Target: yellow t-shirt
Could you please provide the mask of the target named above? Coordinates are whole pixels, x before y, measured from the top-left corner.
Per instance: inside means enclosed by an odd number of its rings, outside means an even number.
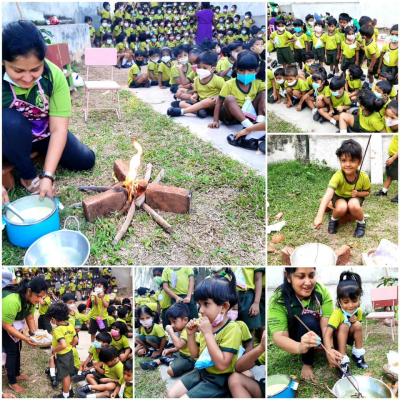
[[[335,330],[336,329],[337,329],[339,325],[345,322],[345,317],[341,309],[340,308],[336,308],[329,319],[328,323],[328,327],[330,327]],[[357,318],[357,322],[362,320],[362,312],[361,308],[359,308],[356,314]],[[346,317],[346,320],[348,320],[348,317]]]
[[[47,296],[47,297],[43,299],[45,301],[46,305],[41,305],[39,302],[39,315],[45,315],[50,306],[51,300],[49,299],[51,298]]]
[[[383,63],[387,66],[394,67],[397,65],[398,59],[398,48],[394,49],[395,50],[390,49],[390,43],[388,43],[384,45],[382,49],[382,54],[385,53],[388,53],[389,51],[389,61],[387,61],[387,57],[386,54],[383,57]]]
[[[174,64],[171,69],[171,73],[170,82],[168,82],[172,85],[173,84],[177,84],[176,78],[177,79],[179,79],[179,71],[178,69]],[[186,72],[184,72],[185,77],[188,77],[192,71],[190,63],[188,63]]]
[[[125,43],[121,42],[116,44],[117,53],[119,53],[125,51],[126,46]]]
[[[321,36],[317,37],[315,33],[312,34],[313,48],[317,49],[320,48],[325,47],[326,40],[326,36],[328,36],[324,33],[322,33]],[[318,47],[317,45],[318,43]]]
[[[171,297],[162,289],[158,295],[157,298],[158,303],[160,304],[160,308],[162,309],[166,309],[171,306]],[[156,308],[155,312],[157,310]]]
[[[120,386],[125,385],[125,389],[123,393],[123,398],[133,398],[133,384],[125,382],[123,376],[122,376],[119,381],[119,384]]]
[[[297,38],[296,42],[292,42],[291,44],[293,45],[294,49],[305,49],[306,47],[305,41],[306,42],[308,42],[307,37],[307,35],[303,32],[301,32],[299,36],[296,32],[293,37]]]
[[[233,64],[230,62],[228,57],[223,57],[217,62],[216,72],[219,72],[227,70],[230,66],[231,68]],[[231,79],[231,77],[227,75],[225,75],[224,80],[226,81]],[[272,71],[268,69],[268,71]]]
[[[96,362],[100,362],[99,356],[99,352],[98,354],[97,349],[93,346],[91,346],[89,350],[89,354],[93,355],[92,356],[93,361]]]
[[[91,319],[96,319],[97,316],[102,316],[102,309],[103,311],[103,315],[102,319],[104,320],[107,319],[108,315],[107,308],[103,305],[102,298],[101,300],[98,296],[98,303],[99,304],[95,305],[94,300],[95,296],[91,296],[92,306]],[[107,294],[103,297],[108,304],[110,300],[108,294]],[[104,311],[103,308],[103,306],[104,307]]]
[[[105,377],[112,379],[119,379],[123,377],[123,365],[121,361],[118,361],[116,365],[112,367],[109,367],[105,364],[103,364],[103,365],[105,372]]]
[[[364,115],[364,111],[360,109],[359,117],[360,125],[360,132],[382,132],[384,129],[384,124],[382,120],[381,116],[378,112],[374,112],[369,115],[368,116]]]
[[[270,40],[271,38],[275,44],[276,47],[281,48],[289,47],[290,43],[287,43],[287,41],[292,39],[293,37],[293,35],[285,29],[285,30],[282,34],[278,34],[278,31],[274,31],[270,36]]]
[[[346,80],[348,84],[349,88],[356,90],[357,89],[361,91],[362,90],[362,86],[361,79],[356,79],[350,80],[350,76],[346,76]]]
[[[76,317],[79,321],[81,324],[82,325],[89,320],[89,317],[86,315],[81,313],[77,313],[76,316]]]
[[[158,62],[156,63],[152,61],[149,61],[148,66],[148,70],[153,72],[155,79],[158,79],[158,68],[159,64]]]
[[[150,298],[146,297],[145,297],[140,296],[136,298],[135,301],[136,304],[139,304],[140,308],[142,305],[146,305],[151,302]]]
[[[289,87],[291,87],[294,90],[298,90],[302,92],[307,91],[308,87],[306,82],[305,82],[301,79],[297,79],[297,81],[295,85],[291,86],[289,86],[287,82],[285,80],[284,85],[284,87],[285,89]]]
[[[256,360],[255,364],[259,366],[264,365],[265,365],[265,352]]]
[[[334,189],[336,195],[346,198],[351,198],[351,193],[354,188],[354,184],[348,181],[343,170],[339,170],[334,174],[329,182],[328,187]],[[371,184],[368,176],[365,172],[361,171],[360,176],[357,182],[356,189],[358,191],[367,191],[371,189]]]
[[[76,332],[73,326],[72,326],[66,322],[65,321],[65,325],[58,325],[57,328],[56,328],[52,330],[53,338],[52,347],[54,348],[58,346],[61,339],[65,339],[67,346],[64,350],[59,351],[57,354],[65,354],[72,350],[72,348],[71,344],[73,340],[76,335]]]
[[[341,44],[341,48],[343,52],[343,56],[348,59],[349,59],[355,56],[356,51],[360,50],[359,49],[359,45],[357,41],[353,41],[355,42],[351,44],[346,43],[346,41],[342,41]]]
[[[235,323],[239,326],[241,333],[241,343],[245,343],[253,340],[251,333],[245,322],[241,321],[235,321]]]
[[[74,292],[76,290],[76,286],[75,284],[71,282],[71,283],[68,284],[68,287],[71,292]]]
[[[392,88],[392,90],[390,94],[389,93],[389,98],[391,98],[391,99],[396,97],[396,92],[394,88]],[[374,85],[371,90],[373,92],[375,92],[376,86],[377,85]]]
[[[226,81],[222,77],[215,75],[213,75],[210,81],[206,84],[202,84],[198,76],[194,78],[194,91],[198,93],[200,101],[208,98],[220,95]]]
[[[136,77],[140,75],[141,74],[141,70],[139,66],[135,63],[134,63],[130,69],[129,71],[128,78],[128,87],[134,81],[134,77]]]
[[[110,327],[111,327],[114,322],[115,322],[115,318],[109,315],[107,318],[107,326]]]
[[[105,19],[110,19],[110,11],[108,11],[103,8],[100,12],[101,16],[101,19],[107,18]]]
[[[187,295],[189,287],[189,277],[193,276],[194,278],[194,273],[192,268],[188,267],[173,269],[169,267],[164,268],[162,275],[162,284],[167,283],[170,289],[177,295]],[[172,276],[173,272],[177,276],[175,289],[172,286]],[[220,79],[224,82],[223,79],[218,77]],[[196,85],[195,88],[196,91]]]
[[[115,339],[112,335],[112,338],[111,345],[115,347],[118,350],[126,349],[130,348],[129,342],[127,337],[123,335],[122,334],[119,340],[115,340]]]
[[[388,154],[390,157],[394,155],[398,152],[398,135],[394,135],[391,140],[388,150]]]
[[[272,88],[272,82],[274,79],[274,73],[271,71],[273,70],[267,69],[267,88],[268,90]]]
[[[378,47],[377,44],[373,38],[369,44],[365,43],[365,55],[367,58],[368,59],[372,59],[372,56],[376,54],[376,57],[379,58],[381,53],[380,52]]]
[[[151,329],[149,332],[142,326],[141,329],[140,334],[147,336],[156,336],[162,339],[163,338],[165,337],[165,332],[162,326],[158,325],[153,322]]]
[[[329,50],[336,50],[339,43],[340,45],[341,41],[337,33],[335,33],[333,35],[327,34],[325,34],[326,49]]]
[[[233,95],[236,99],[239,106],[242,107],[245,101],[246,97],[250,97],[251,101],[253,101],[257,95],[259,93],[265,90],[265,83],[257,79],[250,83],[249,86],[248,92],[244,93],[240,87],[239,88],[238,82],[236,78],[226,81],[219,95],[220,98],[225,99],[229,95]]]
[[[74,363],[74,367],[78,369],[80,368],[80,362],[79,355],[76,348],[74,346],[72,349],[73,353]]]
[[[173,64],[171,61],[167,63],[167,64],[163,62],[160,62],[158,68],[158,74],[161,74],[161,80],[162,82],[169,81],[171,76],[171,69]]]
[[[340,106],[349,106],[351,103],[351,101],[347,92],[345,91],[343,91],[343,93],[341,97],[336,97],[332,95],[331,96],[330,98],[332,103],[333,108],[336,109]]]
[[[189,349],[187,342],[188,344],[188,338],[186,328],[184,328],[181,332],[179,338],[185,341],[186,343],[186,345],[182,348],[180,349],[180,353],[181,353],[186,356],[190,356],[191,355]]]

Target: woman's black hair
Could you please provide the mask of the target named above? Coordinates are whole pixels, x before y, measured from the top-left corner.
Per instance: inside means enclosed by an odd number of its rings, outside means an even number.
[[[123,365],[123,370],[128,371],[132,371],[133,369],[133,363],[131,359],[127,360]]]
[[[127,327],[127,326],[124,322],[120,321],[116,321],[112,323],[111,328],[115,327],[115,328],[119,329],[121,337],[122,336],[123,336],[128,332]]]
[[[350,65],[348,69],[349,69],[350,74],[353,78],[354,79],[360,79],[363,74],[362,68],[360,66],[353,64],[351,65]]]
[[[125,307],[120,307],[117,312],[118,313],[118,317],[122,319],[126,317],[128,313],[128,309]]]
[[[349,271],[345,271],[340,274],[339,282],[337,288],[337,298],[336,307],[341,308],[339,299],[349,298],[354,301],[361,297],[363,293],[362,287],[362,283],[360,275],[356,273]]]
[[[210,2],[202,2],[201,5],[203,9],[210,9]]]
[[[108,283],[107,279],[103,278],[100,278],[95,281],[95,285],[99,284],[103,285],[105,291],[106,290],[108,289]]]
[[[291,306],[291,298],[295,293],[291,283],[290,284],[286,277],[291,275],[295,272],[297,268],[285,268],[286,276],[284,274],[284,279],[282,284],[273,292],[278,294],[275,299],[275,303],[278,305],[284,305],[287,310],[288,328],[290,329],[294,321],[294,318]],[[314,301],[315,289],[315,285],[310,296],[312,302]]]
[[[306,14],[305,21],[309,21],[311,19],[315,19],[314,15],[308,14],[307,16]]]
[[[244,51],[239,52],[235,63],[235,70],[239,69],[244,70],[256,70],[259,68],[260,62],[260,58],[258,54],[252,51],[246,50],[242,50]]]
[[[387,105],[386,109],[390,109],[393,110],[394,113],[397,117],[398,115],[398,102],[397,100],[393,100]]]
[[[336,19],[332,17],[329,17],[327,20],[327,26],[333,26],[331,25],[337,26],[338,23]]]
[[[183,319],[186,318],[190,319],[190,312],[189,308],[186,303],[181,302],[179,303],[175,303],[170,307],[167,310],[166,315],[166,319],[169,320],[170,318],[174,319],[179,318]]]
[[[331,81],[329,85],[330,89],[333,90],[339,90],[343,88],[344,88],[346,80],[341,76],[334,76]]]
[[[54,318],[55,320],[59,322],[66,321],[69,319],[69,309],[67,305],[65,303],[61,302],[56,302],[51,304],[45,315],[48,319]]]
[[[78,305],[78,309],[79,313],[80,313],[86,309],[86,307],[87,309],[86,304],[83,303]]]
[[[106,362],[110,362],[117,358],[118,357],[118,353],[117,349],[113,346],[109,345],[105,345],[107,346],[102,347],[100,351],[99,356],[100,361],[106,363]]]
[[[218,60],[218,55],[215,53],[211,51],[203,51],[198,57],[196,61],[197,64],[202,63],[209,65],[213,67],[216,67]]]
[[[376,86],[382,89],[383,93],[389,96],[392,90],[392,85],[387,81],[380,81],[378,82],[377,82]]]
[[[236,280],[235,276],[233,272],[230,268],[226,268],[222,275],[213,275],[210,279],[206,279],[200,283],[197,287],[194,292],[194,298],[196,302],[200,301],[206,301],[207,299],[211,299],[219,306],[226,302],[230,303],[230,308],[238,302],[238,293],[236,287]],[[228,275],[229,279],[224,277]]]
[[[349,140],[342,141],[341,145],[336,151],[336,156],[340,159],[342,155],[346,155],[358,160],[362,160],[362,148],[360,144],[354,140],[352,139],[347,139]]]
[[[393,26],[392,26],[390,30],[390,34],[392,31],[398,31],[398,24],[397,24]]]
[[[18,293],[21,297],[25,297],[27,290],[30,289],[32,293],[39,294],[43,291],[47,292],[48,287],[47,283],[41,277],[36,277],[30,280],[24,279],[18,284],[12,284],[8,285],[1,290],[6,291],[13,293]]]
[[[385,103],[383,99],[378,99],[370,90],[362,89],[358,99],[360,105],[364,107],[367,112],[371,113],[380,111]]]
[[[159,322],[159,316],[158,312],[153,312],[148,306],[144,305],[137,310],[138,312],[138,316],[139,320],[142,314],[146,314],[150,315],[153,319],[155,324],[158,324]]]
[[[323,69],[319,69],[319,70],[315,72],[312,76],[312,80],[314,81],[318,80],[322,80],[323,81],[323,85],[324,87],[329,85],[329,80],[328,82],[326,71]]]

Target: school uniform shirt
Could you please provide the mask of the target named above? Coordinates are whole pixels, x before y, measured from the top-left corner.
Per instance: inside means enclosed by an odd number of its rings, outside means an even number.
[[[45,274],[45,280],[51,280],[51,273],[49,272]]]
[[[245,44],[249,39],[249,35],[243,34],[238,34],[235,36],[235,40],[237,40],[242,39]],[[287,46],[281,46],[284,47],[289,47]],[[279,36],[279,41],[281,39]],[[278,35],[280,36],[282,35]]]
[[[385,119],[386,109],[388,105],[391,101],[391,100],[389,97],[388,99],[379,112],[380,117],[381,115],[382,121],[385,125]]]
[[[392,88],[392,90],[390,94],[389,93],[389,98],[391,99],[396,97],[396,92],[394,88]],[[376,88],[376,85],[374,85],[371,90],[373,92],[375,92]]]
[[[115,322],[115,318],[109,315],[107,318],[107,326],[110,327],[111,327],[114,322]]]
[[[360,50],[359,49],[359,46],[357,41],[355,41],[351,44],[346,43],[346,41],[342,41],[341,44],[341,48],[343,52],[343,56],[348,59],[349,59],[355,56],[356,51]]]
[[[146,305],[151,301],[148,297],[144,297],[140,296],[136,298],[135,301],[136,304],[139,304],[140,307],[144,305]]]
[[[163,82],[168,81],[170,80],[172,64],[173,64],[171,61],[167,64],[162,61],[159,63],[158,70],[159,75],[161,72],[161,81]],[[169,67],[168,65],[169,63]]]
[[[110,11],[108,11],[103,8],[100,12],[101,16],[101,19],[110,19]]]
[[[69,283],[68,287],[71,292],[74,292],[76,290],[76,286],[75,284],[71,282],[72,283]]]
[[[116,25],[113,30],[113,36],[117,36],[121,33],[122,29],[122,27],[118,25]]]
[[[357,89],[361,91],[362,90],[362,86],[361,79],[355,79],[351,80],[350,77],[351,76],[346,75],[346,80],[348,84],[349,88],[356,90]],[[374,90],[374,89],[375,88],[371,89]]]
[[[92,279],[93,278],[93,274],[89,272],[87,275],[87,279]]]
[[[76,332],[73,326],[72,327],[69,323],[65,322],[64,324],[56,326],[58,327],[52,330],[53,339],[52,344],[53,349],[54,348],[58,346],[61,339],[65,339],[67,346],[64,350],[59,351],[57,354],[65,354],[71,351],[72,349],[71,343],[76,335]]]
[[[340,42],[342,42],[346,40],[345,33],[340,32],[340,28],[337,28],[336,27],[335,32],[338,36],[340,40]]]
[[[161,310],[166,309],[171,306],[171,297],[166,293],[164,289],[162,289],[157,296],[157,302],[159,303]],[[154,310],[152,311],[158,311],[156,310],[158,309]]]
[[[126,47],[125,43],[121,42],[116,44],[117,53],[119,53],[125,51],[125,47]]]
[[[216,72],[219,72],[224,71],[230,67],[232,67],[233,64],[230,62],[228,57],[223,57],[218,60],[216,68]],[[231,79],[231,77],[227,75],[224,75],[226,76],[222,78],[226,81],[227,81]],[[268,71],[272,71],[268,69]]]
[[[39,315],[45,315],[49,307],[51,302],[50,297],[47,296],[47,297],[42,300],[44,300],[46,304],[44,305],[43,305],[39,303]]]
[[[133,384],[125,382],[123,376],[119,379],[119,386],[125,385],[125,389],[123,393],[123,398],[133,398]]]
[[[96,33],[96,36],[100,38],[101,38],[101,35],[107,33],[111,33],[111,28],[100,26]]]
[[[104,369],[105,371],[104,376],[111,379],[119,379],[123,377],[123,365],[121,361],[118,361],[116,365],[112,367],[110,367],[105,364],[103,364]]]
[[[235,321],[235,323],[239,326],[241,333],[241,343],[246,343],[253,340],[251,333],[245,322],[241,321]]]
[[[338,196],[346,198],[351,198],[351,193],[354,188],[354,183],[349,182],[346,177],[344,172],[341,168],[333,175],[329,182],[328,187],[333,189]],[[367,191],[371,189],[371,184],[368,176],[365,172],[361,171],[359,178],[357,182],[356,189],[358,191]]]
[[[107,319],[108,315],[107,309],[103,304],[102,299],[98,297],[98,304],[96,305],[94,301],[95,296],[93,295],[91,298],[92,304],[92,308],[91,319],[96,319],[97,316],[102,316],[102,309],[103,311],[103,315],[102,320]],[[108,294],[107,294],[103,297],[105,301],[105,302],[109,303],[110,299]]]
[[[74,367],[78,369],[80,368],[80,362],[79,355],[76,348],[74,347],[72,347],[73,356],[74,362]]]
[[[114,22],[116,18],[120,18],[123,19],[124,17],[125,11],[120,11],[118,8],[118,10],[114,12],[114,15],[112,21]]]
[[[77,287],[78,291],[81,291],[83,288],[82,284],[78,284]]]
[[[171,41],[169,40],[166,41],[166,46],[170,48],[174,48],[178,45],[177,44],[176,40]]]
[[[339,43],[340,45],[341,41],[339,37],[336,33],[332,34],[332,35],[328,33],[329,34],[325,34],[326,48],[328,50],[336,50]]]
[[[372,59],[372,55],[376,55],[377,58],[379,58],[381,53],[380,52],[378,47],[377,44],[373,38],[369,44],[365,43],[365,55],[367,58],[368,59]]]
[[[312,84],[313,80],[312,82],[312,76],[310,76],[312,75],[308,76],[306,80],[307,90],[308,91],[312,89],[313,89]]]
[[[129,71],[128,80],[128,86],[134,81],[134,77],[137,77],[141,75],[141,69],[135,62],[130,69]]]
[[[341,309],[340,308],[336,308],[329,319],[328,323],[328,327],[330,327],[334,330],[336,330],[340,324],[345,322],[345,317]],[[357,316],[357,321],[361,321],[362,319],[362,311],[360,307],[355,315]]]
[[[188,337],[186,328],[184,328],[181,332],[179,336],[179,338],[185,341],[186,343],[186,345],[178,351],[182,354],[186,356],[191,356],[188,345]]]
[[[326,39],[327,34],[323,33],[319,36],[316,36],[315,32],[313,32],[312,36],[313,48],[315,48],[316,49],[325,47]],[[318,43],[318,48],[317,46]]]
[[[379,30],[375,28],[374,29],[374,37],[375,41],[377,41],[377,37],[379,33]]]
[[[178,69],[174,64],[171,69],[171,73],[170,82],[168,82],[172,85],[173,84],[177,84],[176,78],[177,79],[179,79],[179,71]],[[186,72],[184,72],[185,77],[188,77],[192,71],[190,63],[187,63],[187,68]]]
[[[151,329],[148,333],[144,326],[142,326],[140,332],[141,335],[150,336],[156,336],[160,338],[161,339],[165,337],[165,332],[162,326],[158,325],[153,322],[152,325]]]
[[[288,321],[288,311],[283,301],[283,299],[276,303],[277,299],[281,298],[282,292],[278,290],[271,298],[269,302],[268,314],[268,330],[271,335],[277,332],[289,332]],[[314,290],[316,296],[321,305],[322,317],[325,318],[330,318],[334,309],[332,298],[327,288],[322,283],[316,282]],[[320,312],[319,306],[313,295],[311,298],[305,300],[301,300],[303,307],[309,310]],[[291,295],[291,309],[294,317],[296,315],[300,317],[303,309],[299,302],[294,294]]]
[[[76,317],[79,321],[81,325],[84,325],[89,319],[90,318],[86,315],[78,312],[76,313]]]
[[[173,269],[169,267],[164,268],[162,275],[162,284],[167,283],[171,291],[177,295],[187,295],[189,286],[189,279],[192,275],[194,278],[194,273],[192,268],[188,267]],[[174,273],[177,275],[177,279],[175,288],[172,288],[171,274]],[[224,82],[222,78],[214,76],[209,83],[210,83],[216,78],[220,78],[215,81],[219,81],[219,84],[222,88],[221,81]],[[217,84],[214,83],[209,89],[210,94],[212,90],[216,91],[215,90]],[[199,79],[195,79],[195,84],[194,89],[197,93],[198,91],[196,88],[196,81]],[[212,97],[218,94],[212,94],[204,98]],[[199,92],[199,98],[203,99],[200,94]],[[208,86],[206,85],[202,85],[203,87]]]
[[[325,97],[330,98],[331,96],[331,92],[329,86],[330,85],[326,85],[326,87],[325,85],[321,91],[317,90],[319,89],[315,90],[314,88],[314,96],[324,95]]]
[[[242,272],[244,277],[247,290],[254,290],[255,288],[255,282],[254,275],[255,271],[254,268],[248,267],[242,267]],[[235,275],[236,276],[237,276],[236,271],[237,273],[238,267],[233,267],[231,268]],[[237,286],[237,290],[240,291],[247,291],[239,286]]]
[[[214,333],[214,337],[217,344],[221,351],[226,352],[233,353],[234,355],[230,364],[224,371],[220,371],[214,366],[206,368],[207,371],[212,374],[220,374],[231,373],[235,371],[234,367],[236,363],[238,356],[238,352],[241,342],[241,332],[239,326],[234,322],[229,319],[224,326]],[[204,336],[202,332],[200,332],[196,339],[196,344],[200,347],[199,356],[205,350],[206,346],[206,342]]]
[[[267,72],[267,88],[268,90],[272,88],[272,82],[274,79],[274,72],[273,74],[272,70],[268,69]],[[277,82],[275,82],[275,85],[277,85]]]
[[[243,92],[241,88],[239,87],[238,82],[236,78],[235,78],[228,81],[226,81],[219,95],[220,98],[225,99],[228,95],[232,94],[236,99],[239,106],[242,107],[245,101],[246,97],[250,97],[251,101],[253,101],[259,92],[265,90],[265,83],[257,79],[250,83],[249,89],[247,93]]]
[[[388,154],[390,157],[394,155],[398,152],[398,135],[394,135],[391,140],[388,150]]]
[[[398,48],[394,49],[390,49],[390,43],[388,43],[383,46],[382,50],[382,54],[384,54],[383,61],[384,64],[389,67],[395,67],[397,66],[398,56]]]
[[[276,47],[281,48],[289,47],[289,45],[287,42],[287,41],[292,39],[293,37],[293,35],[285,29],[285,30],[282,34],[278,34],[278,31],[274,31],[270,36],[270,40],[271,38],[274,42]]]
[[[96,31],[94,27],[92,26],[90,26],[89,31],[90,37],[93,38],[94,34],[95,36]]]
[[[92,355],[92,360],[95,362],[100,362],[99,355],[99,353],[98,353],[96,348],[93,346],[91,346],[88,352]]]
[[[305,49],[306,47],[305,42],[307,42],[307,35],[303,32],[301,32],[299,36],[296,32],[294,35],[295,39],[296,37],[296,42],[292,42],[294,49]]]
[[[384,129],[384,123],[381,116],[379,112],[374,112],[369,115],[365,115],[363,110],[359,107],[359,116],[360,128],[360,132],[382,132]]]
[[[284,83],[284,88],[286,89],[289,87],[293,89],[294,90],[298,90],[302,92],[307,91],[308,87],[306,83],[301,79],[297,79],[297,81],[295,85],[291,86],[290,87],[286,81]]]
[[[123,349],[127,349],[130,348],[130,347],[127,336],[121,335],[121,338],[117,340],[112,336],[112,338],[111,345],[115,347],[118,351]]]
[[[333,108],[336,109],[340,106],[349,106],[351,105],[351,101],[349,96],[347,92],[345,91],[344,90],[341,97],[336,97],[332,95],[330,97],[332,104]]]
[[[59,290],[60,295],[63,295],[64,294],[66,289],[65,285],[63,286],[61,286]]]

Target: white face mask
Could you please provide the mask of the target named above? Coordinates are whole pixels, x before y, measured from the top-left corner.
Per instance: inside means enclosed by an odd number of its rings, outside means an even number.
[[[283,79],[279,80],[276,80],[277,83],[281,85],[283,84],[285,80]]]
[[[112,40],[110,39],[108,39],[107,42],[107,44],[111,45],[112,44]]]
[[[107,27],[107,23],[102,23],[103,28],[104,27]]]
[[[310,66],[314,63],[310,62],[305,63],[309,66]]]
[[[223,266],[222,268],[218,266],[216,267],[211,267],[211,271],[213,272],[217,272],[223,269]]]
[[[285,30],[285,27],[277,27],[277,30],[281,32]]]
[[[234,59],[237,59],[238,52],[232,52],[232,54],[231,54]]]
[[[317,26],[314,28],[315,32],[321,33],[320,32],[322,31],[322,27]]]
[[[69,303],[68,308],[72,310],[75,309],[75,304],[70,304]]]
[[[307,23],[311,26],[314,26],[315,22],[312,21],[312,22]]]
[[[55,324],[51,323],[51,325],[52,329],[56,329],[58,326],[59,325]]]
[[[130,381],[128,382],[132,384],[133,384],[133,380],[132,380]]]
[[[12,80],[7,73],[6,71],[3,76],[3,79],[12,84],[15,86],[20,87],[20,85],[19,85]],[[33,84],[38,82],[42,77],[40,76]]]
[[[95,293],[99,294],[103,292],[103,289],[98,287],[97,287],[94,289]]]
[[[346,70],[346,75],[349,76],[350,75],[350,71],[348,70]]]
[[[169,57],[171,56],[165,56],[160,59],[165,63],[169,62],[171,58]]]
[[[160,58],[155,58],[151,60],[155,63],[158,63],[159,59]]]
[[[124,26],[127,27],[129,26],[129,23],[124,23]]]
[[[355,39],[355,35],[347,35],[347,39],[350,40],[354,40]]]
[[[291,82],[287,82],[288,86],[294,86],[297,82],[297,78],[295,81]]]
[[[211,75],[211,71],[210,71],[206,69],[197,68],[196,72],[200,79],[200,80],[208,77]]]
[[[183,57],[177,61],[179,62],[179,63],[184,65],[188,63],[188,57]]]
[[[398,125],[398,120],[394,121],[391,120],[385,117],[386,125],[389,127],[393,126]]]

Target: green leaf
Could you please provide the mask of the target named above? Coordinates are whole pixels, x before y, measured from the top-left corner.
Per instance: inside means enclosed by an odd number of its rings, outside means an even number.
[[[51,37],[53,37],[53,36],[52,32],[48,31],[44,29],[40,29],[41,32],[46,34],[47,35]]]

